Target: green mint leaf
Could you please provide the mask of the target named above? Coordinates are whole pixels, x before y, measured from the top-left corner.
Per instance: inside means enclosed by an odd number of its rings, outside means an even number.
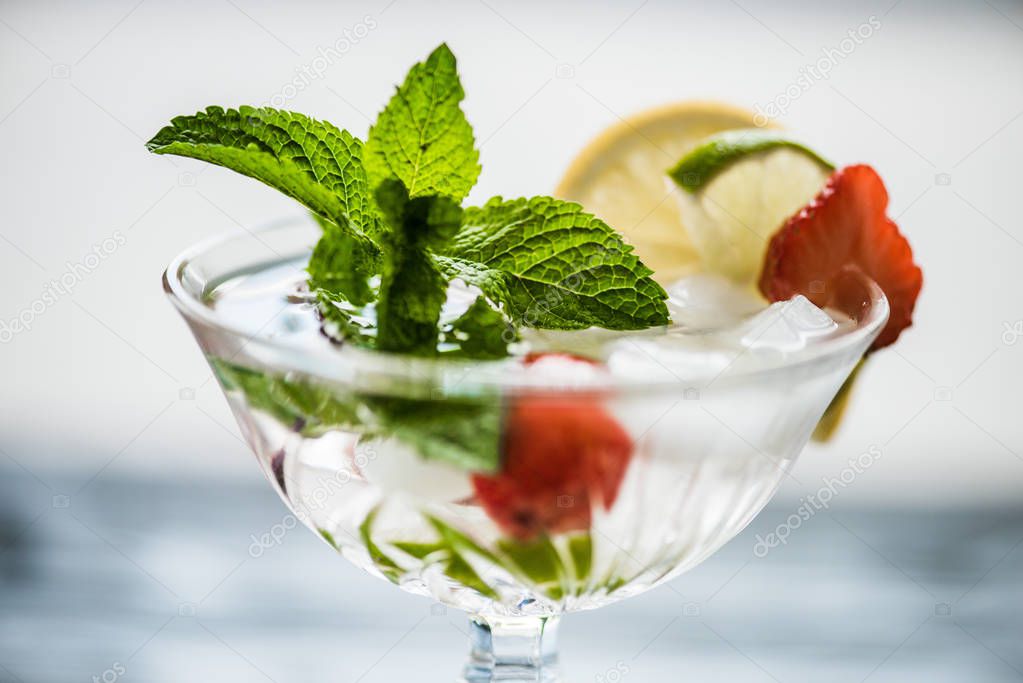
[[[620,576],[616,578],[610,579],[605,583],[604,589],[606,594],[610,595],[628,583],[628,581]]]
[[[413,197],[402,181],[391,177],[378,185],[374,195],[381,212],[390,225],[390,232],[397,235],[403,242],[421,249],[440,246],[446,243],[460,230],[463,212],[458,202],[448,196],[434,195]]]
[[[381,255],[378,247],[373,242],[355,237],[332,222],[313,214],[324,232],[312,252],[307,268],[310,290],[323,290],[334,300],[345,300],[356,306],[363,306],[376,299],[376,293],[369,282],[381,270]]]
[[[424,459],[446,462],[460,469],[475,472],[494,472],[499,469],[502,410],[497,401],[461,401],[450,398],[438,401],[405,399],[389,397],[377,397],[366,400],[380,423],[379,432],[396,438],[414,449]]]
[[[434,355],[437,351],[440,312],[446,300],[447,281],[427,249],[442,244],[460,228],[461,209],[453,199],[441,196],[410,197],[404,185],[398,180],[391,179],[382,183],[376,190],[377,203],[391,228],[384,238],[385,247],[379,299],[376,308],[378,329],[376,343],[378,350],[421,355]]]
[[[452,552],[444,567],[444,574],[457,583],[472,589],[484,596],[495,600],[499,599],[499,594],[483,580],[472,566],[457,552]]]
[[[215,374],[226,391],[240,391],[252,409],[268,413],[285,425],[307,436],[318,436],[333,429],[352,428],[361,424],[357,411],[358,402],[352,399],[344,399],[325,389],[308,383],[275,377],[219,358],[210,358],[209,362]]]
[[[389,178],[398,178],[408,188],[410,196],[445,195],[461,201],[475,184],[480,170],[472,129],[459,106],[464,94],[457,72],[455,57],[446,45],[440,45],[425,61],[414,66],[370,130],[366,146],[364,163],[372,188]]]
[[[377,327],[373,311],[375,307],[373,303],[363,307],[353,306],[345,297],[333,294],[325,290],[316,290],[317,312],[322,322],[320,331],[327,337],[338,344],[351,343],[364,348],[375,348],[376,342]]]
[[[211,107],[194,115],[177,117],[147,143],[147,149],[157,154],[171,154],[194,158],[225,167],[274,187],[345,230],[349,229],[357,237],[373,236],[380,231],[362,163],[362,144],[358,139],[328,123],[315,120],[300,114],[271,109],[243,106],[236,110]]]
[[[500,551],[511,563],[517,573],[527,578],[532,585],[548,597],[557,601],[565,595],[565,587],[569,582],[567,571],[558,551],[548,536],[529,541],[521,541],[513,539],[500,539],[497,544]]]
[[[436,517],[426,514],[426,518],[438,534],[438,539],[430,541],[390,541],[389,545],[420,561],[440,565],[449,578],[487,594],[479,585],[487,586],[465,558],[471,558],[500,567],[552,600],[560,600],[567,594],[580,595],[587,590],[592,564],[592,540],[589,533],[570,536],[567,540],[567,548],[563,549],[549,537],[544,536],[526,541],[510,538],[498,538],[493,550],[484,547],[462,532]],[[604,583],[607,591],[615,590],[625,583],[622,579],[609,580]],[[453,566],[449,564],[452,558],[458,558],[463,562]]]
[[[359,527],[359,535],[373,563],[383,576],[393,583],[397,584],[403,572],[396,562],[387,555],[374,541],[372,537],[372,529],[375,518],[379,511],[379,506],[372,509]]]
[[[435,516],[425,515],[427,520],[439,534],[441,541],[464,554],[470,554],[478,556],[495,565],[502,566],[502,561],[491,551],[475,542],[472,538]]]
[[[459,317],[442,330],[442,344],[456,345],[458,350],[444,353],[444,355],[484,360],[505,358],[508,354],[507,345],[518,338],[517,332],[502,313],[494,309],[482,295]]]
[[[465,209],[462,229],[435,260],[448,277],[458,277],[479,287],[488,297],[501,304],[514,322],[530,327],[556,329],[579,329],[593,326],[619,330],[640,329],[669,323],[664,291],[650,276],[653,272],[641,263],[613,229],[577,204],[548,197],[507,200],[495,197],[482,207]]]
[[[422,355],[432,355],[436,353],[439,332],[438,325],[439,316],[446,297],[447,283],[434,264],[424,252],[398,249],[386,259],[377,311],[378,318],[377,348],[382,351]]]
[[[411,556],[419,560],[423,560],[432,555],[436,555],[446,551],[448,546],[444,543],[411,541],[405,542],[401,541],[391,542],[394,547]]]
[[[494,599],[498,598],[497,593],[483,580],[469,562],[453,547],[443,540],[437,543],[403,542],[393,542],[393,546],[419,560],[430,564],[439,563],[443,568],[443,573],[451,580],[473,589],[485,596]]]
[[[340,548],[330,532],[326,530],[321,528],[316,528],[321,537],[332,547],[336,550]]]
[[[591,535],[588,532],[583,534],[570,537],[568,540],[568,548],[573,564],[575,577],[579,585],[580,591],[589,577],[593,561],[593,552]]]
[[[316,437],[332,430],[345,430],[362,434],[364,438],[395,438],[412,448],[423,458],[444,462],[468,471],[493,472],[498,469],[501,420],[501,409],[497,401],[419,400],[378,396],[343,395],[310,383],[274,376],[221,359],[210,357],[210,364],[226,391],[242,392],[250,409],[267,413],[285,425],[307,436]]]
[[[480,289],[486,297],[495,302],[502,303],[510,301],[512,297],[509,288],[509,277],[507,273],[474,261],[444,255],[434,254],[433,259],[447,280],[460,280],[467,284],[472,285]]]
[[[484,297],[480,297],[460,315],[451,314],[448,320],[444,320],[444,311],[440,322],[440,355],[449,358],[481,360],[497,360],[508,356],[508,345],[519,339],[518,331],[504,315],[493,307]],[[362,307],[353,306],[342,297],[336,297],[321,289],[317,292],[318,310],[323,324],[320,331],[337,343],[350,343],[366,348],[376,348],[378,329],[373,304]]]

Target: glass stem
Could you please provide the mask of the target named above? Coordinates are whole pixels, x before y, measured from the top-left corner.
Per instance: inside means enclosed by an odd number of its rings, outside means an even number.
[[[470,656],[464,672],[464,680],[468,683],[515,682],[552,683],[558,681],[556,638],[559,617],[507,617],[475,615],[469,618],[470,638]]]

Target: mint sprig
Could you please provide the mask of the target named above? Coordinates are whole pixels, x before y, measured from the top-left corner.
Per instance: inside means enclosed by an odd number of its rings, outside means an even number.
[[[384,351],[429,356],[444,354],[483,359],[504,357],[518,326],[558,329],[580,329],[593,326],[620,330],[639,329],[668,323],[665,291],[650,278],[651,273],[611,227],[575,204],[547,197],[507,200],[495,197],[481,207],[462,209],[460,205],[478,178],[480,167],[472,129],[460,107],[464,94],[453,53],[443,44],[411,69],[372,127],[366,143],[331,124],[298,114],[266,108],[209,109],[191,116],[177,117],[147,144],[151,152],[192,157],[230,168],[281,190],[312,210],[323,230],[308,264],[309,288],[316,295],[325,330],[357,344]],[[454,279],[476,288],[480,295],[469,310],[445,318],[446,290]]]
[[[432,195],[412,198],[402,181],[392,178],[380,183],[376,193],[377,201],[391,228],[384,241],[384,264],[377,307],[378,334],[377,346],[380,350],[426,355],[434,354],[437,350],[440,312],[446,299],[447,280],[430,255],[430,249],[439,247],[449,240],[460,227],[462,210],[451,197]]]
[[[371,284],[371,279],[381,271],[382,259],[379,247],[374,242],[362,239],[319,215],[313,214],[314,219],[318,222],[323,232],[323,237],[317,242],[307,267],[309,287],[314,291],[322,292],[331,300],[342,300],[357,306],[363,306],[374,300],[377,295]]]

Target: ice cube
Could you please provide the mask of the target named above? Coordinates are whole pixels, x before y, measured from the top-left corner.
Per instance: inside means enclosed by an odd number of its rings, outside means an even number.
[[[740,344],[750,350],[768,349],[785,352],[798,351],[814,341],[830,337],[838,331],[838,325],[828,313],[818,307],[800,294],[788,301],[774,303],[760,313],[751,318],[737,330],[741,333]]]
[[[520,331],[521,338],[531,353],[560,353],[573,354],[597,360],[603,359],[606,354],[606,346],[621,336],[621,331],[608,330],[597,328],[589,328],[582,330],[552,330],[523,327]]]
[[[364,455],[360,471],[367,481],[389,493],[402,492],[422,501],[437,502],[448,502],[462,500],[473,496],[473,491],[468,473],[458,468],[443,462],[425,460],[415,449],[395,438],[382,438],[362,444]]]
[[[675,326],[696,330],[718,329],[735,324],[763,308],[764,302],[751,290],[741,286],[722,276],[710,274],[699,274],[681,280],[669,286],[666,290],[669,296],[667,303],[670,315]]]
[[[727,368],[741,351],[735,343],[714,334],[692,333],[677,331],[654,338],[623,337],[610,346],[607,365],[613,375],[632,381],[642,381],[653,383],[681,384],[683,389],[691,388],[695,389]]]

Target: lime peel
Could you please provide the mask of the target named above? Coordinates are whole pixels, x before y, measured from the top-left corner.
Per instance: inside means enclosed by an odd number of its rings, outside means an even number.
[[[788,148],[804,153],[830,172],[835,166],[810,148],[775,131],[756,129],[741,129],[721,132],[708,138],[679,161],[673,168],[668,171],[668,175],[683,189],[691,193],[695,193],[732,164],[753,154],[779,148]]]

